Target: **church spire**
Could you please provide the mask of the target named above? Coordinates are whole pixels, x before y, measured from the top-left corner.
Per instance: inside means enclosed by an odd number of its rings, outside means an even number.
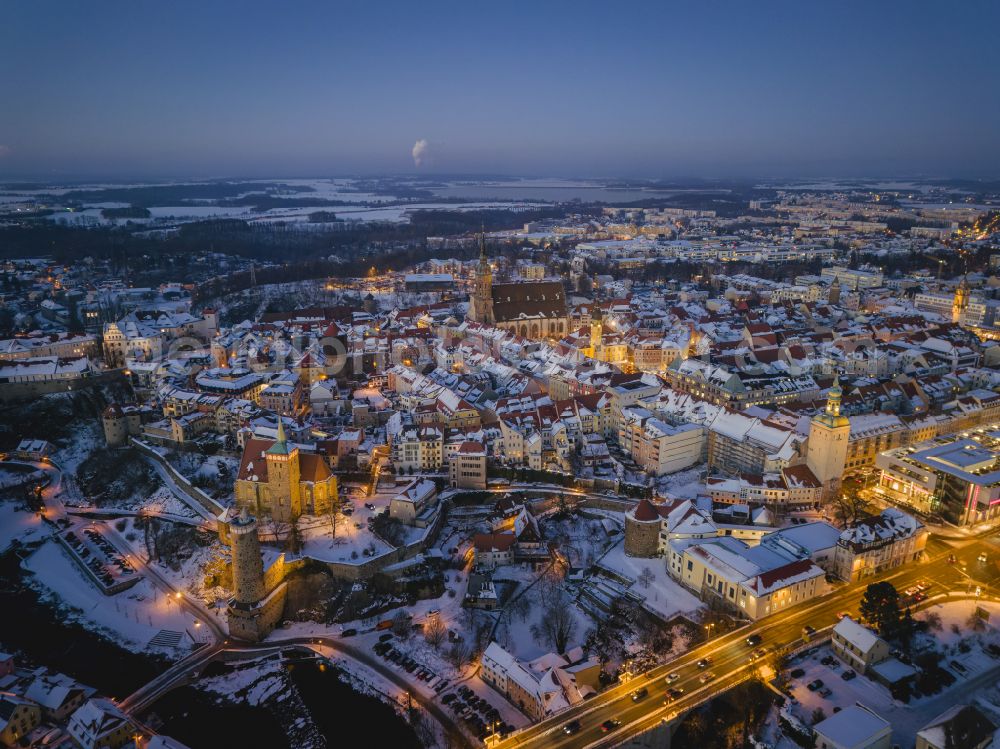
[[[288,455],[289,453],[285,431],[283,425],[282,419],[279,415],[276,440],[266,452],[267,455]]]
[[[479,235],[480,255],[480,263],[483,264],[487,261],[486,255],[485,232],[485,228],[483,223],[481,226],[481,231]]]
[[[828,394],[826,409],[826,413],[833,417],[839,417],[841,408],[842,392],[839,382],[839,375],[835,375],[833,384]]]

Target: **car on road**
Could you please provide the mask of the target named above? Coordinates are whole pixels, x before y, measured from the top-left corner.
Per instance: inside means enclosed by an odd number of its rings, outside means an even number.
[[[981,552],[978,557],[977,560],[979,563],[984,564],[988,561],[988,556],[986,552]]]
[[[601,728],[602,732],[607,733],[613,730],[621,725],[621,721],[614,719],[608,719],[601,724]]]
[[[815,630],[812,626],[806,625],[802,627],[802,639],[806,641],[810,641],[812,637],[815,633]]]
[[[680,677],[679,673],[675,672],[670,672],[665,679],[669,684],[679,679]]]
[[[842,611],[837,613],[837,619],[840,620],[851,615],[846,611]]]
[[[716,678],[716,675],[712,672],[706,672],[699,677],[700,684],[706,684]]]
[[[632,702],[637,702],[647,697],[648,693],[648,689],[643,687],[636,690],[632,692],[631,696]]]
[[[807,684],[807,689],[812,692],[815,692],[824,687],[824,683],[821,679],[817,679]]]
[[[752,662],[761,659],[765,657],[767,652],[765,648],[761,647],[754,650],[751,654],[749,660]]]
[[[712,661],[711,657],[707,657],[700,659],[697,663],[697,667],[700,669],[706,669],[711,665]]]
[[[573,720],[563,726],[563,732],[568,735],[573,735],[579,732],[581,728],[580,720]]]
[[[762,641],[762,636],[759,634],[753,634],[746,638],[746,642],[747,646],[754,648],[760,645]]]
[[[683,694],[684,690],[680,688],[671,688],[666,691],[665,697],[664,704],[668,704],[680,698]]]
[[[956,555],[952,553],[951,555],[950,553],[947,560],[949,564],[956,564],[957,560]]]
[[[852,680],[857,676],[856,672],[852,669],[848,669],[841,674],[841,678],[846,681]]]

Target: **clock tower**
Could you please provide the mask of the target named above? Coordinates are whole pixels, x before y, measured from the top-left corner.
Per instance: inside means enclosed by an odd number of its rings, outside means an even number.
[[[839,378],[835,380],[829,392],[826,406],[824,412],[815,416],[811,421],[807,449],[807,465],[824,487],[824,497],[828,498],[836,493],[839,488],[846,463],[850,431],[850,420],[841,414],[842,389],[839,384]]]

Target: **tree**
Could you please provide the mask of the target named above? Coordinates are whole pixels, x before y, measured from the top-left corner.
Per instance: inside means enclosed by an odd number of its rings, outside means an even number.
[[[469,663],[471,656],[471,649],[464,641],[454,642],[446,654],[446,659],[456,670],[460,671]]]
[[[438,615],[432,617],[425,622],[423,630],[424,639],[429,644],[436,649],[441,645],[447,634],[446,628],[440,616]]]
[[[341,508],[339,498],[331,500],[327,514],[331,529],[331,537],[335,539],[337,530],[338,520]]]
[[[648,588],[655,579],[655,574],[650,567],[645,567],[638,577],[638,581],[643,588]]]
[[[895,587],[890,582],[879,582],[868,585],[861,601],[859,610],[865,621],[876,628],[879,634],[885,637],[895,636],[899,632],[901,623],[901,613],[899,605],[899,596]]]
[[[392,632],[401,639],[405,640],[409,638],[412,632],[411,619],[404,611],[401,610],[396,613],[392,619]]]
[[[825,711],[821,708],[817,708],[812,711],[811,716],[811,724],[815,726],[817,724],[821,722],[827,718]]]
[[[572,612],[571,602],[563,595],[553,596],[543,609],[540,620],[531,626],[531,632],[536,641],[547,645],[555,649],[557,653],[564,653],[576,631],[577,622]]]
[[[834,516],[839,523],[844,526],[852,525],[868,514],[868,503],[860,496],[861,486],[856,482],[851,481],[843,485],[841,491],[834,501]]]
[[[929,631],[942,631],[942,622],[940,614],[934,611],[929,611],[924,615],[923,619]]]

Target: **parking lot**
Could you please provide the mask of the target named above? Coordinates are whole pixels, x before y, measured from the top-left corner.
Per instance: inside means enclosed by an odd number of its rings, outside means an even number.
[[[417,660],[404,650],[393,635],[385,632],[372,647],[373,652],[393,667],[412,675],[441,697],[440,702],[460,721],[464,723],[469,732],[481,740],[495,731],[504,736],[515,728],[503,722],[501,713],[487,698],[477,695],[467,684],[452,685],[451,680],[441,677],[431,668]]]
[[[141,578],[132,563],[107,541],[97,528],[77,526],[62,533],[60,538],[71,553],[75,561],[81,566],[104,593],[110,595],[129,587]]]

